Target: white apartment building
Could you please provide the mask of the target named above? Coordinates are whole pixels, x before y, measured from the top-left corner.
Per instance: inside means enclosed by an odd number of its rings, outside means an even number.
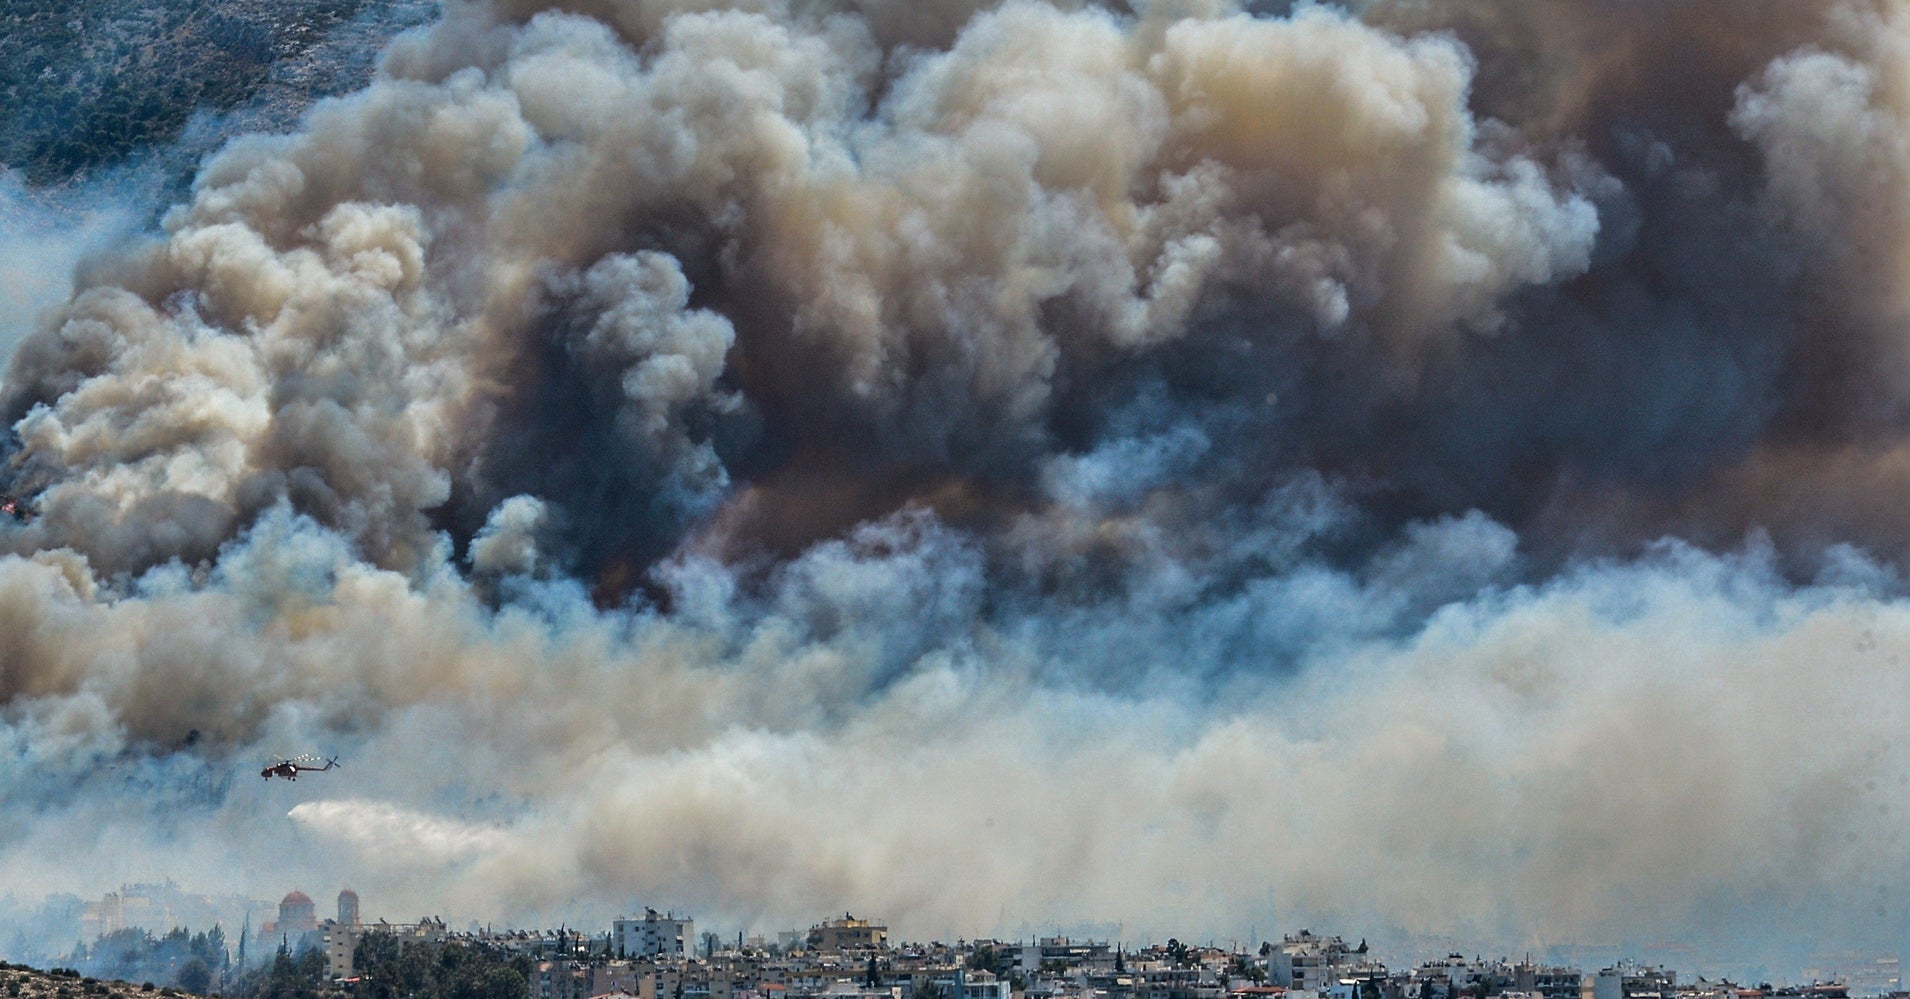
[[[1662,968],[1641,966],[1630,963],[1622,963],[1618,965],[1601,969],[1594,978],[1593,999],[1670,999],[1676,988],[1676,973]]]
[[[1357,973],[1376,966],[1369,963],[1363,942],[1359,948],[1349,948],[1339,936],[1324,937],[1303,929],[1299,934],[1286,935],[1267,957],[1268,983],[1290,989],[1326,994],[1343,978],[1358,977]]]
[[[329,919],[320,924],[318,934],[325,951],[328,977],[336,981],[353,977],[357,974],[356,953],[360,941],[369,933],[382,933],[393,937],[401,948],[414,943],[441,943],[448,935],[442,919],[428,917],[415,924],[391,924],[383,920],[370,924],[348,924]]]
[[[613,940],[620,955],[633,958],[663,956],[683,957],[693,954],[695,943],[693,920],[675,917],[674,913],[659,914],[656,910],[647,908],[641,919],[619,918],[613,922]]]

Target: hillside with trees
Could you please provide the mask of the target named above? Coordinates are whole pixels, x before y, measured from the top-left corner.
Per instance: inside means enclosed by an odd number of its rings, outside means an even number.
[[[315,99],[357,88],[368,78],[384,37],[430,16],[431,4],[417,0],[13,0],[0,6],[0,101],[10,112],[0,118],[0,163],[20,171],[31,185],[57,184],[118,163],[141,150],[180,139],[195,116],[241,112],[245,129],[283,130]],[[179,151],[184,168],[232,129],[216,129]]]
[[[77,969],[60,967],[42,971],[22,965],[0,962],[0,995],[8,999],[181,999],[187,992],[177,988],[159,986],[149,981],[136,984],[121,980],[105,980],[83,975]]]
[[[195,934],[184,928],[176,928],[159,937],[141,928],[128,928],[101,936],[91,946],[82,946],[66,959],[68,965],[96,978],[159,983],[173,985],[190,992],[203,994],[227,970],[229,959],[223,930],[216,925],[212,930]]]

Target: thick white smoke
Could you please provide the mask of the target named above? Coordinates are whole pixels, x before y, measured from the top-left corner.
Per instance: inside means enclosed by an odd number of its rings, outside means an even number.
[[[18,344],[35,330],[41,317],[63,305],[71,295],[73,273],[88,255],[124,242],[135,234],[142,220],[137,205],[148,198],[157,184],[137,170],[128,170],[78,189],[43,193],[32,190],[18,172],[0,168],[0,349],[9,357]]]
[[[1519,14],[1440,2],[1254,14],[1228,5],[689,3],[452,1],[440,21],[395,41],[366,90],[316,106],[295,135],[238,139],[209,161],[156,236],[96,262],[11,361],[7,485],[42,508],[0,537],[0,791],[0,879],[11,886],[101,888],[162,872],[260,893],[350,883],[383,915],[576,920],[643,903],[686,907],[707,924],[778,929],[846,908],[886,917],[901,935],[969,935],[1091,923],[1187,938],[1331,920],[1380,935],[1453,934],[1504,947],[1681,936],[1734,960],[1777,956],[1786,937],[1895,947],[1909,867],[1893,820],[1910,802],[1902,513],[1889,501],[1902,447],[1901,256],[1910,22],[1858,1],[1760,20],[1754,3],[1723,17],[1676,68],[1659,32],[1697,16],[1676,3],[1625,28],[1630,5]],[[254,778],[256,757],[340,752],[346,768],[291,785]],[[74,872],[76,842],[109,859]]]

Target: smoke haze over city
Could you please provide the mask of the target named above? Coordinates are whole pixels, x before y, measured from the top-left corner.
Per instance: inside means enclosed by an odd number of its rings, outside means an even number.
[[[4,224],[6,492],[33,498],[39,516],[0,528],[0,880],[14,892],[93,891],[156,877],[268,897],[351,884],[385,913],[531,922],[671,905],[716,928],[775,930],[853,908],[916,938],[1077,926],[1237,940],[1309,925],[1505,948],[1674,939],[1735,961],[1821,944],[1898,951],[1910,936],[1910,132],[1910,8],[1882,0],[1411,0],[1348,4],[847,0],[447,0],[435,19],[392,35],[367,82],[209,152],[184,189],[143,179],[189,131],[58,190],[17,170],[0,178],[9,205],[65,198],[66,215],[18,207]],[[262,783],[261,764],[305,751],[342,758],[338,772]]]

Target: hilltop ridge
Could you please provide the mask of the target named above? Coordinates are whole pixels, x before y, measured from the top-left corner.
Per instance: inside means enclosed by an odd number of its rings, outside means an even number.
[[[151,982],[133,983],[122,981],[105,981],[80,975],[78,971],[66,968],[55,968],[42,971],[25,965],[0,962],[0,993],[7,999],[160,999],[164,997],[180,997],[194,994],[175,987],[160,987]]]

